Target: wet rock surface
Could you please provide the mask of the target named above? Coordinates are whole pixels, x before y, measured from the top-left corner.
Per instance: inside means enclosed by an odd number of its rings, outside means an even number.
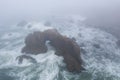
[[[85,69],[82,66],[82,60],[80,56],[80,48],[78,44],[73,40],[67,37],[62,35],[59,33],[58,32],[56,29],[49,29],[47,30],[43,31],[45,32],[35,31],[35,32],[28,35],[25,39],[25,47],[22,48],[22,53],[30,54],[34,54],[36,55],[38,54],[47,52],[48,49],[46,45],[46,41],[49,41],[49,44],[53,47],[54,47],[56,51],[56,55],[61,56],[63,56],[64,60],[64,61],[66,64],[67,69],[71,72],[82,72],[80,71]]]
[[[23,61],[23,59],[26,59],[33,63],[37,63],[37,62],[33,57],[26,55],[21,55],[19,56],[15,59],[19,61],[18,62],[20,65]]]

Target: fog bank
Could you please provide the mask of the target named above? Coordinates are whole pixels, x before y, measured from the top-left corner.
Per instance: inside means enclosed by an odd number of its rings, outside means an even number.
[[[85,24],[94,26],[98,26],[101,27],[101,28],[112,32],[114,33],[116,32],[115,29],[118,32],[120,24],[120,0],[0,0],[0,27],[2,26],[6,26],[19,22],[23,20],[32,21],[36,21],[42,19],[44,17],[50,16],[69,15],[78,15],[83,16],[87,18],[85,22]],[[110,29],[108,30],[108,27],[110,27]],[[117,34],[119,33],[115,33]]]

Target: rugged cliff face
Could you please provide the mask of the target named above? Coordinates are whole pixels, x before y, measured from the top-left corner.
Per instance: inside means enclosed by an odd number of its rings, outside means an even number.
[[[25,47],[23,47],[22,52],[23,53],[34,54],[38,54],[47,52],[47,46],[45,45],[47,40],[48,42],[49,40],[49,44],[54,47],[56,51],[56,55],[63,56],[64,60],[64,61],[66,64],[67,69],[71,72],[79,72],[84,69],[82,66],[82,61],[80,55],[80,48],[77,43],[73,40],[67,37],[62,35],[59,33],[58,33],[56,29],[49,29],[47,30],[43,31],[45,32],[41,32],[37,31],[32,34],[30,34],[26,37],[25,42]]]

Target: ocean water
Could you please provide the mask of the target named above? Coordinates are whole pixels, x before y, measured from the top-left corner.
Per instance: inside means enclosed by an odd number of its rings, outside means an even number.
[[[53,17],[45,19],[39,22],[29,22],[21,26],[14,24],[16,25],[12,25],[5,27],[1,27],[0,32],[0,80],[120,80],[120,50],[116,43],[118,41],[116,37],[113,36],[113,35],[101,30],[96,28],[92,28],[81,23],[85,19],[83,18],[74,16],[70,16],[68,17]],[[70,38],[75,38],[77,43],[79,44],[81,51],[81,56],[83,60],[83,66],[84,66],[86,70],[78,74],[71,73],[67,71],[66,66],[65,68],[66,64],[63,61],[63,57],[58,56],[54,54],[56,52],[50,48],[49,49],[46,53],[41,54],[37,55],[29,55],[36,59],[38,63],[32,63],[28,60],[24,60],[22,64],[18,64],[18,62],[16,59],[17,56],[22,55],[21,50],[21,49],[24,45],[24,40],[27,35],[28,34],[33,32],[34,31],[43,31],[47,29],[51,29],[52,28],[56,28],[60,33],[69,37]]]

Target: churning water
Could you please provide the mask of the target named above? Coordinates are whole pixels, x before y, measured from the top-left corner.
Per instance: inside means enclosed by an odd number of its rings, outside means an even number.
[[[22,26],[18,25],[14,25],[6,28],[7,27],[2,27],[0,31],[0,80],[120,80],[120,50],[116,44],[117,40],[114,36],[110,34],[95,28],[86,27],[82,22],[83,18],[78,17],[70,16],[71,17],[59,18],[52,17],[39,22],[30,22],[23,25]],[[83,66],[85,67],[86,71],[82,72],[78,74],[74,74],[67,71],[65,63],[63,62],[63,58],[54,54],[55,52],[50,47],[47,53],[36,55],[29,55],[36,59],[38,63],[34,64],[27,60],[24,60],[22,64],[18,64],[18,61],[16,61],[16,57],[22,54],[21,49],[24,45],[24,40],[27,35],[28,34],[34,31],[45,31],[43,30],[48,29],[51,28],[56,28],[60,33],[69,37],[70,38],[75,38],[81,49],[81,55],[84,62]]]

